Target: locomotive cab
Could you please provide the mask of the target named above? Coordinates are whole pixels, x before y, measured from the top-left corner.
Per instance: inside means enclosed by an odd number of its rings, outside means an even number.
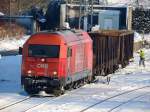
[[[70,31],[57,31],[55,32],[42,32],[32,35],[23,46],[22,55],[22,68],[21,83],[27,93],[31,94],[35,94],[39,92],[44,90],[48,93],[54,92],[57,93],[63,93],[64,91],[64,87],[75,82],[87,77],[92,76],[92,51],[88,52],[89,48],[92,50],[92,41],[88,35],[88,34],[84,33],[84,35],[88,37],[84,38],[84,36],[80,37]],[[88,54],[91,57],[87,58]],[[78,50],[79,46],[81,51]],[[78,66],[80,65],[81,67]]]
[[[21,82],[24,87],[24,88],[28,93],[32,93],[33,94],[37,93],[41,90],[45,90],[49,92],[54,88],[58,87],[63,84],[60,84],[62,81],[59,80],[64,71],[64,67],[60,65],[64,65],[63,59],[62,61],[59,57],[66,58],[65,55],[62,54],[65,52],[59,52],[65,50],[65,45],[64,43],[59,36],[55,34],[45,33],[37,33],[39,34],[32,35],[28,41],[27,41],[23,47],[23,53],[22,72],[22,78]]]

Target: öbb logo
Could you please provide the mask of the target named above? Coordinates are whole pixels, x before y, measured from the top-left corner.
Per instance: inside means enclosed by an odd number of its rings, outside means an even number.
[[[48,64],[37,64],[37,68],[48,68]]]

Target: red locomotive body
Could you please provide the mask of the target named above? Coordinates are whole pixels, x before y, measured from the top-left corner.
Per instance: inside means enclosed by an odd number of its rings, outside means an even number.
[[[62,93],[65,87],[70,87],[83,80],[90,80],[92,76],[92,66],[93,54],[92,41],[88,34],[85,32],[80,30],[76,31],[64,30],[60,31],[50,32],[42,32],[32,35],[23,46],[22,59],[22,70],[21,83],[24,87],[24,88],[28,93],[33,94],[37,93],[42,90],[43,90],[49,93],[49,92]]]

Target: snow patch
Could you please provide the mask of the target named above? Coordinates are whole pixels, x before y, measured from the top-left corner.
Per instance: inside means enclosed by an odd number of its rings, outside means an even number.
[[[0,41],[0,51],[7,51],[12,50],[16,50],[20,47],[23,46],[23,45],[25,42],[30,36],[24,36],[20,39],[19,39],[11,38],[13,39],[8,38],[4,38],[6,39]]]

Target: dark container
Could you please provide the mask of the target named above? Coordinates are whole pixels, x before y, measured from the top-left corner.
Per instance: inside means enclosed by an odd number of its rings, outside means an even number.
[[[105,76],[109,74],[114,72],[119,68],[119,64],[121,64],[123,68],[124,67],[128,64],[129,60],[129,59],[133,57],[133,38],[134,40],[133,32],[129,31],[121,30],[100,30],[102,31],[90,32],[89,34],[91,37],[93,41],[93,49],[94,55],[93,62],[93,73],[96,75],[101,75]]]
[[[124,67],[129,64],[129,61],[132,57],[133,59],[134,44],[134,33],[130,31],[122,31],[119,36],[120,38],[120,53],[119,64],[123,65],[121,66]]]

